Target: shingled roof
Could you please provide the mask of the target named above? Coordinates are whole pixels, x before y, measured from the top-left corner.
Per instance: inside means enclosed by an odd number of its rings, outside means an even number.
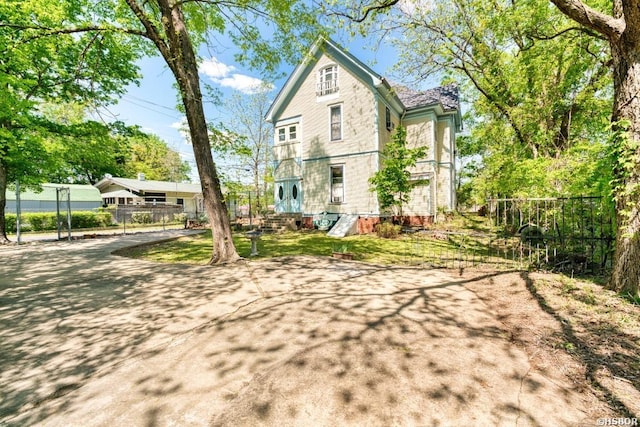
[[[459,95],[457,86],[453,84],[445,86],[438,87],[419,92],[400,85],[392,85],[392,88],[407,110],[434,105],[439,103],[445,111],[459,110]]]

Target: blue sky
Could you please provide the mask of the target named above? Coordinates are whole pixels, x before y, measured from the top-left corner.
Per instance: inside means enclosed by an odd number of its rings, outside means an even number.
[[[138,63],[143,77],[139,85],[130,85],[127,92],[117,104],[110,107],[104,117],[108,120],[120,120],[130,125],[138,125],[146,132],[158,135],[191,164],[193,178],[197,176],[191,145],[186,142],[179,129],[184,116],[175,109],[178,97],[173,86],[174,80],[173,76],[166,66],[162,57],[142,58]],[[201,80],[220,89],[224,97],[230,96],[235,91],[248,92],[262,79],[258,72],[248,70],[235,62],[233,58],[235,52],[230,48],[214,56],[202,54],[204,61],[201,67]],[[394,49],[388,45],[378,46],[374,51],[375,41],[361,38],[353,39],[338,36],[334,38],[354,55],[382,75],[389,76],[391,68],[398,58]],[[216,122],[225,119],[224,108],[216,108],[211,105],[204,105],[208,120]],[[272,94],[274,98],[286,81],[286,76],[276,82]],[[285,64],[280,68],[287,76],[293,71],[295,64]]]

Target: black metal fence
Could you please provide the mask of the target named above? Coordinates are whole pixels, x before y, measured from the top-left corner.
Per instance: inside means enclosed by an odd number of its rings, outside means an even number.
[[[480,266],[501,269],[541,269],[577,273],[601,274],[610,269],[615,239],[615,211],[611,201],[600,197],[576,197],[572,198],[516,199],[488,199],[487,211],[492,227],[491,231],[463,233],[440,231],[425,231],[414,233],[407,241],[405,257],[407,263],[436,267],[461,268]]]

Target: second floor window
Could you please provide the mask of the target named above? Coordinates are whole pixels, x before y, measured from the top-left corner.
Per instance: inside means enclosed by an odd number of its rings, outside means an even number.
[[[330,125],[331,141],[342,140],[342,116],[341,111],[342,109],[340,105],[330,107]]]
[[[283,143],[291,141],[296,141],[298,138],[298,127],[299,126],[295,125],[282,126],[284,127],[277,128],[277,143]]]
[[[389,132],[390,131],[393,129],[393,124],[391,118],[391,113],[389,108],[387,107],[385,107],[385,114],[386,128]]]
[[[338,80],[337,65],[332,65],[324,68],[322,68],[319,72],[317,90],[317,96],[321,96],[330,94],[338,91]]]

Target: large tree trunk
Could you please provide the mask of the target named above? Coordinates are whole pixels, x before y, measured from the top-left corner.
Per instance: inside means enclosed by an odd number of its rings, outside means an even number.
[[[157,0],[163,15],[163,22],[168,43],[169,52],[162,52],[178,83],[188,123],[194,154],[202,189],[205,207],[208,216],[213,237],[213,250],[210,264],[233,262],[240,258],[234,246],[229,218],[226,206],[224,202],[219,179],[212,155],[206,120],[203,107],[198,71],[198,66],[192,43],[188,34],[180,6],[169,0]]]
[[[7,171],[5,166],[2,160],[0,160],[0,244],[5,244],[9,243],[6,233],[5,214],[6,200],[7,178]]]
[[[635,297],[639,296],[640,268],[640,164],[640,146],[627,154],[632,156],[628,159],[616,159],[620,161],[635,161],[635,167],[630,171],[620,167],[614,168],[614,177],[619,181],[616,190],[616,204],[617,220],[616,245],[612,275],[608,287],[624,294],[629,294]],[[628,121],[630,126],[627,138],[636,143],[640,144],[640,80],[640,15],[636,10],[635,13],[625,13],[627,27],[619,39],[611,42],[612,57],[614,65],[614,84],[615,94],[612,120],[614,124],[622,120]]]
[[[612,122],[619,125],[620,120],[628,120],[630,127],[627,136],[634,143],[640,143],[640,57],[640,0],[613,0],[613,15],[608,15],[590,7],[579,0],[551,0],[562,12],[577,22],[602,34],[609,40],[613,64],[614,90],[614,101]],[[615,189],[617,220],[616,247],[613,262],[613,272],[608,286],[612,289],[635,297],[639,297],[640,271],[640,145],[624,159],[615,159],[619,161],[631,161],[635,163],[631,171],[619,166],[614,169],[614,178],[617,182]]]

